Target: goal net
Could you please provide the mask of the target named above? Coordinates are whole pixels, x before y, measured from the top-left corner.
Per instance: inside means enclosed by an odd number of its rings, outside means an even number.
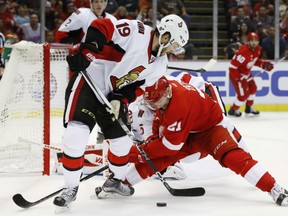
[[[61,46],[55,47],[51,44],[36,44],[25,41],[21,41],[13,46],[12,52],[0,84],[0,172],[7,173],[15,173],[42,172],[49,175],[50,171],[50,152],[42,147],[25,142],[22,140],[28,140],[34,143],[60,145],[63,132],[62,118],[64,110],[64,100],[65,90],[68,82],[69,74],[66,58],[69,52],[68,47]]]

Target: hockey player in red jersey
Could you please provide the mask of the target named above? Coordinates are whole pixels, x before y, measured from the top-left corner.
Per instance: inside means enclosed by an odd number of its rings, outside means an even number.
[[[239,144],[242,137],[237,130],[223,113],[217,101],[213,100],[208,94],[186,83],[168,80],[163,76],[153,85],[145,88],[144,98],[151,106],[157,109],[157,114],[162,119],[159,136],[146,145],[142,145],[143,149],[152,160],[156,167],[160,171],[179,160],[190,155],[201,153],[200,158],[210,155],[224,167],[226,167],[245,178],[249,182],[261,190],[269,193],[275,202],[279,205],[288,205],[288,192],[283,188],[277,184],[275,180],[263,166],[257,161]],[[153,172],[148,163],[143,163],[144,159],[136,147],[132,147],[130,152],[131,160],[136,162],[129,167],[126,177],[126,181],[133,185],[153,174]]]
[[[69,44],[77,44],[85,41],[86,35],[87,30],[93,20],[98,19],[104,18],[108,18],[113,20],[117,19],[112,15],[106,12],[105,11],[107,4],[108,0],[90,0],[90,9],[88,8],[80,8],[78,9],[69,16],[63,23],[56,32],[55,37],[55,42]]]
[[[137,20],[125,20],[97,19],[92,22],[87,31],[85,42],[76,47],[73,55],[66,56],[70,70],[74,73],[66,88],[64,122],[65,129],[62,142],[63,148],[63,169],[65,188],[61,194],[54,199],[54,205],[59,206],[66,206],[76,199],[80,178],[82,171],[85,147],[91,132],[97,122],[105,138],[110,140],[110,146],[108,152],[108,162],[112,175],[105,182],[102,187],[103,191],[110,193],[117,193],[127,197],[134,193],[134,188],[129,185],[123,183],[129,160],[128,154],[133,143],[115,119],[121,117],[125,123],[127,116],[127,106],[135,99],[137,95],[142,94],[145,87],[151,85],[165,73],[168,61],[166,53],[174,53],[178,47],[182,47],[188,42],[189,36],[188,28],[183,20],[178,15],[169,15],[162,18],[159,24],[153,29]],[[112,111],[103,105],[80,72],[85,71],[90,77],[93,84],[99,88],[102,93],[110,102],[114,109]]]
[[[229,115],[239,117],[243,114],[238,110],[246,101],[245,113],[248,115],[259,115],[259,111],[255,110],[252,106],[253,105],[257,89],[256,84],[251,73],[251,70],[254,65],[259,67],[267,71],[271,71],[273,68],[273,64],[270,62],[261,60],[261,48],[259,44],[259,37],[256,33],[252,32],[248,34],[248,43],[241,46],[232,59],[229,68],[229,76],[236,93],[236,98],[232,106],[228,112]]]

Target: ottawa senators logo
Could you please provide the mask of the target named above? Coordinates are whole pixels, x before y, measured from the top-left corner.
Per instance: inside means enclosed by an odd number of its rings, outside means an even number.
[[[110,79],[113,89],[118,89],[131,83],[138,78],[140,73],[146,68],[142,66],[139,66],[135,68],[128,72],[128,74],[127,74],[122,77],[118,78],[115,76],[111,76]]]

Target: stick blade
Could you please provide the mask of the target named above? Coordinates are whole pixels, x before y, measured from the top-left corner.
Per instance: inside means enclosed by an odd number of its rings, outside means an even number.
[[[205,189],[202,187],[195,187],[195,188],[179,189],[172,189],[171,187],[170,193],[174,196],[187,196],[191,197],[202,196],[205,194]]]
[[[208,63],[202,68],[206,71],[207,71],[211,69],[217,62],[217,60],[216,60],[212,58],[213,59],[210,59]]]
[[[15,204],[22,208],[28,208],[34,205],[33,204],[33,203],[28,202],[21,194],[15,194],[12,198]]]

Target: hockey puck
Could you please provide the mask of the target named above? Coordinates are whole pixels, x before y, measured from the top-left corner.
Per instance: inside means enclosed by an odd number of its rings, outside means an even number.
[[[156,207],[166,207],[167,205],[168,204],[163,202],[159,202],[155,204],[158,206]]]

